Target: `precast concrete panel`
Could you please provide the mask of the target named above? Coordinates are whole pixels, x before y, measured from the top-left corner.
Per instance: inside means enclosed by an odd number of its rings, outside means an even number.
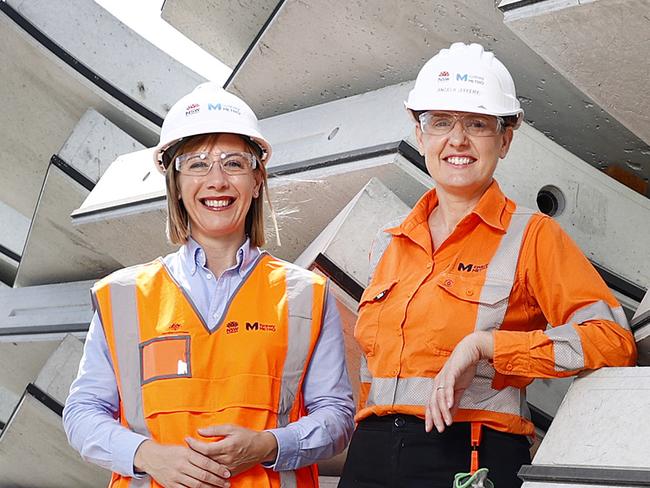
[[[533,465],[551,465],[556,464],[580,466],[596,466],[618,468],[650,468],[650,461],[647,455],[650,436],[650,424],[642,420],[650,409],[650,367],[631,368],[604,368],[593,372],[581,374],[573,383],[564,400],[533,461]]]
[[[35,379],[51,354],[57,347],[60,342],[60,338],[56,340],[51,340],[24,342],[8,342],[0,341],[0,421],[6,423],[21,397],[27,385]]]
[[[278,0],[204,0],[199,2],[188,0],[166,0],[162,7],[162,18],[206,51],[230,67],[234,68],[252,43],[279,2]]]
[[[295,263],[308,269],[317,259],[320,253],[324,256],[347,276],[363,287],[367,286],[370,279],[369,272],[369,256],[372,243],[378,233],[385,229],[388,224],[397,220],[410,212],[410,207],[403,202],[378,179],[373,177],[331,222],[298,258]]]
[[[15,286],[27,286],[52,283],[97,279],[120,267],[120,263],[96,250],[71,223],[70,214],[83,203],[90,190],[108,166],[120,154],[142,149],[142,145],[123,132],[95,110],[89,110],[84,115],[57,155],[53,157],[47,171],[16,278]]]
[[[420,197],[431,183],[420,171],[398,154],[394,152],[373,158],[270,177],[269,184],[271,198],[279,226],[281,245],[278,245],[269,209],[265,213],[266,217],[265,224],[267,239],[266,249],[276,256],[291,261],[295,260],[368,181],[373,175],[379,178],[402,200],[411,205]],[[152,192],[144,192],[139,200],[137,193],[126,196],[113,206],[103,204],[94,190],[84,205],[73,213],[73,220],[87,238],[96,245],[98,249],[126,265],[145,262],[175,250],[166,240],[164,232],[165,227],[166,203],[162,196],[152,197]],[[130,185],[123,177],[121,183],[123,188]],[[110,168],[105,177],[112,173]],[[131,175],[135,181],[139,177]]]
[[[504,7],[504,23],[533,50],[584,93],[646,143],[650,145],[650,86],[644,81],[650,71],[650,41],[647,34],[650,30],[650,3],[644,0],[598,0],[587,2],[561,2],[545,0],[531,5],[527,2],[514,2]],[[632,167],[646,178],[650,177],[650,165],[642,168]]]
[[[93,281],[85,281],[0,290],[0,344],[4,341],[16,342],[16,336],[24,336],[26,341],[30,341],[42,335],[44,337],[48,334],[64,334],[59,338],[59,342],[65,334],[73,332],[84,332],[87,328],[93,313],[91,302],[90,291]]]
[[[638,364],[644,366],[650,366],[650,290],[642,300],[635,314],[630,323],[637,343],[638,353]]]
[[[71,384],[77,376],[79,364],[83,354],[83,341],[71,335],[66,335],[55,350],[50,356],[46,362],[33,383],[39,390],[45,393],[60,404],[64,405],[69,393]]]
[[[31,394],[26,392],[11,418],[0,435],[0,485],[15,488],[30,488],[36,486],[40,488],[93,487],[107,486],[110,479],[110,472],[82,460],[78,453],[69,446],[62,425],[60,415]]]
[[[114,87],[160,118],[164,117],[173,103],[189,92],[204,79],[129,28],[93,0],[60,0],[56,2],[45,0],[7,0],[8,4],[24,17],[46,36],[64,49],[79,62],[83,64]]]
[[[55,56],[3,12],[0,15],[0,61],[3,66],[3,81],[0,85],[0,97],[3,101],[3,109],[0,122],[4,142],[0,147],[0,162],[4,176],[0,181],[0,193],[4,202],[28,219],[32,217],[50,157],[56,154],[88,107],[93,107],[107,118],[140,141],[152,145],[156,142],[157,126],[112,97]]]
[[[503,16],[492,1],[442,0],[435,3],[419,0],[395,2],[388,0],[347,2],[344,8],[332,8],[330,3],[313,0],[286,0],[231,79],[228,89],[243,97],[261,117],[284,113],[414,79],[424,63],[440,49],[458,41],[481,43],[496,54],[512,73],[526,117],[536,128],[585,161],[599,168],[610,167],[627,170],[626,161],[635,167],[645,165],[649,146],[632,133],[551,67],[503,24]],[[650,195],[650,185],[640,192]]]
[[[650,262],[647,258],[647,239],[638,234],[647,232],[647,224],[650,220],[650,200],[624,186],[596,169],[588,165],[529,125],[523,125],[515,134],[508,156],[497,166],[495,177],[505,193],[519,203],[531,208],[537,208],[537,198],[541,190],[548,189],[558,195],[558,210],[554,217],[568,234],[575,240],[587,257],[605,268],[618,274],[644,290],[650,283]]]

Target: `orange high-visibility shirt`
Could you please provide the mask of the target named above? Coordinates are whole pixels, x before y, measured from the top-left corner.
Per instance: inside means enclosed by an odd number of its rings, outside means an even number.
[[[400,226],[386,230],[389,242],[361,299],[355,335],[363,351],[361,399],[357,420],[376,414],[404,413],[424,417],[424,407],[430,396],[433,379],[460,340],[477,329],[494,331],[495,346],[493,362],[479,361],[476,378],[463,396],[455,420],[481,422],[498,430],[527,435],[534,432],[525,401],[525,387],[535,378],[563,377],[603,366],[632,366],[636,361],[635,343],[622,309],[604,282],[575,244],[553,219],[540,213],[521,209],[502,193],[497,183],[493,182],[472,212],[460,221],[452,233],[438,249],[433,249],[427,218],[438,203],[435,189],[424,195]]]
[[[325,278],[262,253],[228,306],[222,324],[214,330],[209,329],[195,310],[191,300],[174,281],[162,260],[121,270],[100,281],[93,289],[94,303],[101,317],[120,393],[120,420],[123,425],[162,444],[185,445],[185,436],[199,437],[197,431],[201,427],[230,423],[260,431],[285,426],[306,414],[302,394],[302,385],[321,327],[326,289]],[[277,472],[257,465],[229,480],[233,488],[318,487],[317,467],[313,465],[292,471]],[[113,473],[111,488],[160,486],[148,477],[136,480]]]

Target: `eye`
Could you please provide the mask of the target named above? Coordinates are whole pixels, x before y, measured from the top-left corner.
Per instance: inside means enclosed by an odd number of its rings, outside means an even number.
[[[482,117],[474,117],[465,119],[465,126],[469,128],[480,129],[487,129],[490,125],[490,120]]]
[[[428,118],[427,123],[430,127],[435,128],[447,128],[453,125],[454,121],[453,117],[441,116],[433,116]]]
[[[198,158],[192,158],[185,163],[186,167],[190,170],[203,170],[208,168],[209,164],[207,160]]]
[[[231,169],[242,169],[246,168],[247,161],[244,157],[240,156],[229,155],[223,162],[223,167]]]

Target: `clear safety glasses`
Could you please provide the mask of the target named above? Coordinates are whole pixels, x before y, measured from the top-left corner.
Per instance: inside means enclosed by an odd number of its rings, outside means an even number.
[[[223,152],[217,153],[203,152],[183,154],[175,158],[175,169],[182,174],[190,176],[205,176],[210,172],[214,164],[217,162],[225,174],[232,176],[250,174],[257,166],[257,160],[255,156],[249,153],[241,152]]]
[[[422,131],[427,134],[435,136],[440,136],[445,135],[451,132],[455,126],[456,122],[460,121],[463,129],[466,134],[471,136],[482,137],[493,136],[501,132],[504,126],[504,121],[502,117],[488,115],[469,113],[459,114],[447,112],[428,111],[423,113],[419,116],[420,126]]]

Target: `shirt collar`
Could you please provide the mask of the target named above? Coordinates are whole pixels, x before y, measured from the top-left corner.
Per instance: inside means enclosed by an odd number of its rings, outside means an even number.
[[[505,232],[506,228],[505,223],[505,214],[507,199],[494,179],[473,210],[472,213],[476,215],[488,225],[500,231]],[[414,234],[421,225],[427,222],[429,215],[438,204],[438,199],[435,187],[422,196],[402,223],[397,226],[385,230],[392,235],[398,235],[402,234],[407,235],[416,240],[418,239]]]
[[[249,236],[238,250],[236,256],[236,264],[231,269],[235,269],[242,278],[261,252],[258,247],[254,247],[250,245],[250,239]],[[200,244],[189,236],[188,241],[185,245],[183,250],[184,256],[189,264],[190,275],[194,275],[199,267],[205,267],[206,263],[206,256],[204,251]]]

